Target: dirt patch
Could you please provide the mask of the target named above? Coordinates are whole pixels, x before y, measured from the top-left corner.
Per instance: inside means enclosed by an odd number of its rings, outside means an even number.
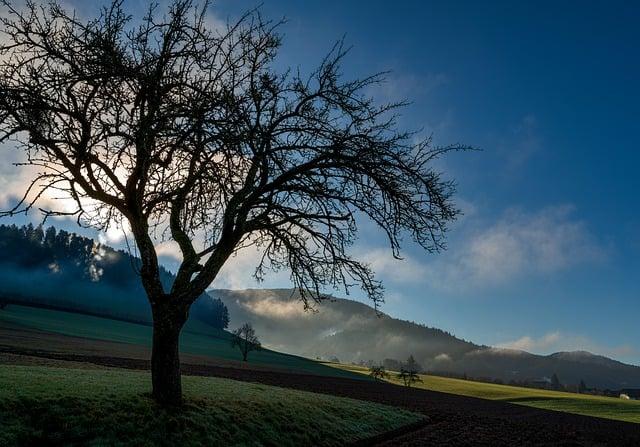
[[[424,414],[428,420],[423,426],[408,427],[405,433],[395,433],[367,441],[366,445],[403,446],[419,446],[423,445],[454,446],[484,445],[489,446],[539,445],[554,446],[588,446],[595,445],[640,446],[640,425],[629,423],[543,410],[506,403],[417,389],[409,389],[395,385],[370,381],[287,373],[275,371],[245,369],[184,363],[182,372],[187,375],[214,376],[360,399],[401,407]],[[74,354],[31,351],[21,351],[4,346],[0,351],[22,354],[37,358],[43,358],[112,367],[147,370],[149,366],[149,360],[104,356],[86,356]]]

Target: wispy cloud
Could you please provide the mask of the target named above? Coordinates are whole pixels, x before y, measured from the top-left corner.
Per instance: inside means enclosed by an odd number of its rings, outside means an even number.
[[[464,291],[471,288],[499,286],[527,276],[560,272],[585,264],[602,262],[608,258],[609,250],[591,232],[585,222],[574,217],[573,207],[568,205],[549,207],[533,212],[514,209],[508,210],[493,223],[483,225],[478,223],[481,219],[475,217],[474,208],[469,204],[471,212],[465,225],[458,231],[467,233],[457,240],[449,250],[433,257],[420,257],[405,255],[402,260],[394,259],[389,249],[376,247],[360,249],[355,257],[368,263],[381,278],[390,283],[422,283],[446,291]]]
[[[364,250],[356,254],[355,258],[370,265],[375,272],[394,282],[419,282],[423,280],[426,272],[424,264],[416,258],[406,255],[401,259],[394,258],[389,248],[372,248],[374,249]]]
[[[444,254],[425,267],[425,278],[430,284],[443,289],[467,289],[471,287],[498,285],[533,274],[550,274],[568,269],[582,264],[602,262],[608,255],[608,249],[599,242],[589,229],[586,223],[573,217],[573,207],[566,205],[545,208],[534,213],[513,209],[506,211],[495,223],[481,228],[471,229],[470,234],[455,245],[450,252]]]
[[[501,348],[522,350],[537,353],[545,353],[551,349],[552,350],[557,347],[562,340],[562,337],[559,331],[555,331],[546,334],[538,338],[534,338],[530,336],[524,336],[515,340],[499,343],[496,347]]]
[[[539,134],[537,117],[531,113],[523,117],[514,127],[511,131],[507,139],[503,144],[506,155],[508,172],[512,172],[523,165],[535,154],[542,149],[542,140]]]
[[[431,103],[434,94],[447,86],[450,80],[446,73],[422,73],[398,72],[394,71],[385,76],[385,83],[372,85],[365,93],[382,103],[391,103],[407,101],[412,102],[407,111],[415,110],[415,104]],[[438,113],[430,116],[422,111],[418,112],[420,117],[419,122],[411,124],[411,128],[415,125],[422,130],[419,135],[420,139],[432,135],[437,143],[448,144],[452,142],[445,140],[447,132],[455,122],[455,109],[449,106],[445,108],[438,106]],[[404,121],[405,110],[399,120]]]
[[[407,73],[399,73],[393,72],[386,76],[385,81],[382,85],[377,85],[371,93],[378,99],[392,102],[399,101],[403,101],[417,96],[426,95],[447,84],[450,81],[446,74],[442,73],[417,74]]]

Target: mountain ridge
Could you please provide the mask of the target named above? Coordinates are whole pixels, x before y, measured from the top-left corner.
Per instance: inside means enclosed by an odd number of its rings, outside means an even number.
[[[564,384],[577,385],[582,379],[590,387],[613,389],[640,387],[640,367],[584,351],[559,352],[546,355],[533,354],[526,351],[486,346],[467,341],[441,329],[395,318],[385,313],[378,317],[375,310],[365,303],[332,296],[315,306],[315,311],[305,312],[298,296],[289,289],[247,289],[243,290],[209,289],[209,294],[222,300],[228,308],[232,326],[248,321],[252,323],[265,344],[277,349],[308,357],[328,359],[336,357],[341,361],[382,363],[385,359],[404,360],[412,354],[424,369],[433,372],[519,383],[548,380],[555,373]]]

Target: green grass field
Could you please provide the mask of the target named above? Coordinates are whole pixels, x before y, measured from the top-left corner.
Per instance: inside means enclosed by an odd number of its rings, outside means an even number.
[[[427,375],[420,375],[422,382],[417,382],[414,387],[448,393],[493,400],[499,400],[516,404],[545,409],[625,421],[629,422],[640,423],[640,401],[629,400],[607,397],[528,388],[471,381]],[[361,366],[326,363],[327,365],[357,373],[368,375],[370,370]],[[391,372],[390,382],[400,384],[400,383]]]
[[[26,328],[83,338],[150,346],[152,329],[148,326],[73,313],[15,305],[11,305],[0,312],[0,325],[15,325]],[[214,329],[197,320],[192,319],[186,324],[181,337],[181,352],[229,360],[242,360],[240,352],[230,346],[230,334],[226,331]],[[257,352],[252,352],[249,359],[251,364],[313,374],[346,377],[363,377],[358,375],[328,367],[320,363],[304,358],[264,349]]]
[[[263,445],[309,445],[326,446],[341,445],[391,430],[420,420],[422,416],[392,407],[361,401],[211,377],[183,377],[185,404],[180,410],[159,408],[148,396],[150,382],[149,373],[111,369],[91,370],[55,368],[32,366],[0,365],[0,445],[110,445],[134,446]]]

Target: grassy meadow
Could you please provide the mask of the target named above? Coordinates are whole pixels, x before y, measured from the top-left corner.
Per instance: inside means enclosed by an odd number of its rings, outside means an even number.
[[[68,312],[15,305],[10,305],[0,312],[0,326],[28,328],[40,331],[90,339],[149,346],[151,342],[152,330],[149,326]],[[181,341],[181,353],[202,355],[225,360],[242,360],[239,350],[230,346],[230,334],[223,330],[215,329],[195,319],[190,319],[182,332]],[[311,374],[345,377],[363,377],[343,370],[328,367],[320,363],[305,358],[264,349],[251,353],[249,359],[251,364]],[[73,352],[72,346],[69,352]]]
[[[124,446],[179,445],[184,447],[203,445],[306,445],[329,446],[340,445],[362,439],[418,421],[422,416],[392,407],[361,401],[211,377],[183,377],[185,406],[177,410],[158,408],[149,397],[150,377],[148,373],[113,369],[94,370],[55,368],[35,366],[0,365],[0,445],[120,445]]]
[[[479,382],[428,375],[420,375],[422,382],[417,382],[414,387],[435,391],[480,398],[492,400],[498,400],[538,408],[637,423],[640,423],[640,401],[630,400],[585,394],[580,394]],[[369,370],[361,366],[326,363],[327,365],[354,372],[369,375]],[[394,373],[390,373],[389,382],[401,384],[396,378]]]

